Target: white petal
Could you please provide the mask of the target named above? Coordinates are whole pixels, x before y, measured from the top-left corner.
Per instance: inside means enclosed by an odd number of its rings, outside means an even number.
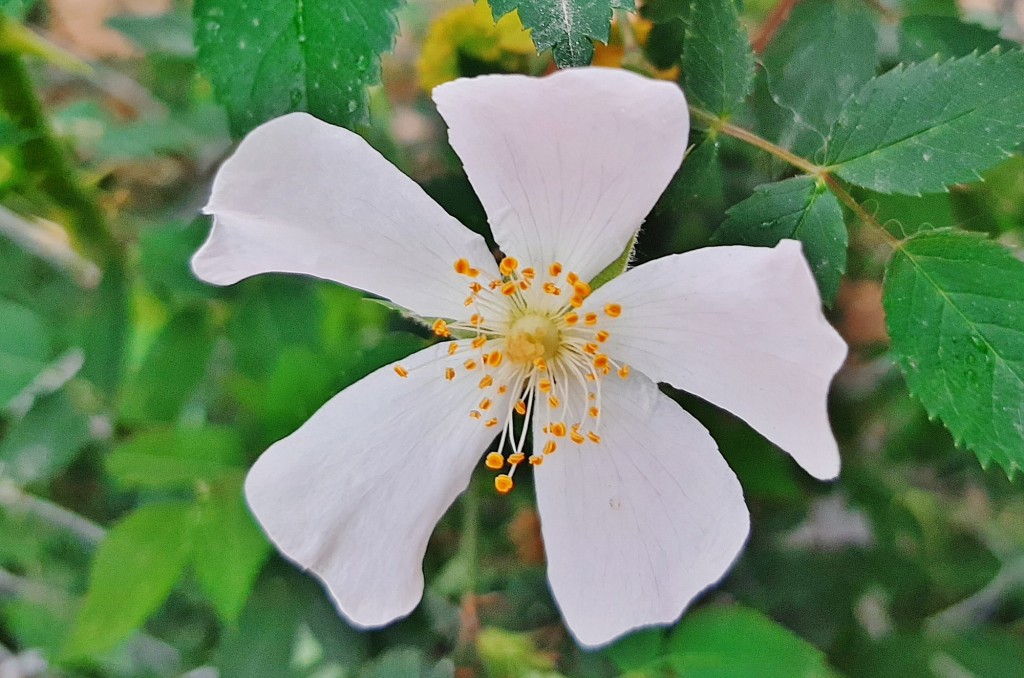
[[[622,304],[621,317],[604,324],[611,334],[605,349],[610,356],[640,370],[651,377],[690,392],[734,413],[790,454],[809,473],[819,479],[831,479],[839,473],[839,454],[825,408],[830,381],[845,359],[847,346],[822,315],[817,288],[798,241],[784,240],[774,248],[714,247],[666,257],[637,267],[595,291],[582,310],[593,309],[600,313],[607,302]]]
[[[211,283],[225,285],[264,272],[291,272],[324,278],[380,295],[425,317],[464,317],[467,281],[452,269],[458,258],[467,258],[474,266],[496,276],[494,261],[483,239],[460,224],[356,134],[299,112],[266,123],[249,134],[218,173],[206,211],[216,217],[211,235],[192,261],[197,276]]]
[[[611,377],[604,379],[600,444],[563,444],[534,471],[550,584],[568,627],[582,645],[599,646],[637,627],[674,622],[697,594],[721,578],[741,549],[749,530],[749,519],[738,480],[718,452],[715,443],[702,425],[663,394],[645,376],[635,373],[626,381]]]
[[[588,281],[619,256],[681,163],[689,131],[688,109],[681,90],[673,84],[650,80],[624,70],[587,68],[562,70],[542,79],[513,75],[495,75],[453,81],[435,88],[432,95],[449,128],[449,136],[487,213],[494,236],[505,252],[540,268],[556,260]]]
[[[364,627],[380,626],[409,613],[417,604],[423,592],[422,558],[435,524],[468,484],[470,473],[496,431],[467,416],[480,397],[478,369],[447,382],[444,369],[461,361],[462,356],[449,357],[443,343],[399,361],[409,372],[407,379],[399,377],[388,365],[339,393],[293,434],[275,444],[258,459],[246,481],[246,495],[253,512],[272,541],[290,559],[313,572],[327,584],[341,612],[354,623]],[[496,396],[495,409],[506,407]]]

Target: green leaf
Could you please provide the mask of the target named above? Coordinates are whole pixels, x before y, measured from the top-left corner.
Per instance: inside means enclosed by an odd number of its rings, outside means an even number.
[[[590,65],[594,54],[593,40],[608,43],[613,9],[633,10],[635,6],[633,0],[490,0],[493,16],[497,20],[516,9],[525,29],[532,30],[531,36],[539,52],[551,48],[556,63],[560,68]]]
[[[221,619],[227,623],[236,623],[255,583],[257,576],[270,553],[270,544],[251,518],[243,498],[241,474],[234,479],[215,486],[208,496],[200,499],[198,521],[192,557],[192,562],[199,582]]]
[[[985,467],[994,459],[1010,475],[1024,464],[1024,304],[1024,264],[1008,250],[977,235],[951,231],[924,233],[910,240],[894,254],[886,270],[883,301],[894,352],[912,393],[923,403],[930,415],[940,418],[959,443],[972,449]]]
[[[645,7],[645,15],[657,22],[681,21],[683,25],[682,41],[678,46],[682,67],[682,83],[684,91],[691,102],[724,119],[742,103],[751,90],[754,74],[754,58],[747,32],[740,22],[736,5],[733,0],[660,0]]]
[[[81,448],[92,439],[87,417],[77,409],[65,390],[61,390],[38,400],[25,417],[9,426],[0,445],[0,465],[3,475],[10,478],[20,486],[41,480],[49,480],[71,462]]]
[[[943,59],[969,56],[972,52],[987,52],[998,46],[1008,50],[1015,47],[1014,43],[1000,38],[998,32],[973,23],[966,23],[954,17],[942,16],[908,16],[901,22],[900,49],[898,59],[903,62],[913,62],[924,61],[937,56]]]
[[[759,612],[738,606],[724,608],[706,608],[687,614],[671,635],[667,644],[667,664],[687,678],[747,678],[752,675],[761,678],[823,678],[835,675],[827,666],[823,653]]]
[[[0,300],[0,349],[0,407],[5,405],[31,383],[46,365],[50,354],[50,335],[37,315],[31,310],[23,306],[6,301]]]
[[[789,112],[782,129],[774,131],[779,144],[809,158],[823,147],[830,128],[837,118],[844,102],[876,73],[878,36],[876,20],[868,5],[861,0],[805,0],[796,5],[787,21],[762,55],[769,90],[774,101]],[[841,57],[832,53],[841,45]]]
[[[194,507],[180,502],[146,505],[131,514],[111,530],[97,551],[93,564],[87,593],[64,654],[70,659],[108,651],[125,639],[156,611],[169,595],[188,561],[191,535],[194,527]]]
[[[137,435],[117,447],[106,457],[106,469],[120,485],[126,488],[145,488],[156,489],[194,486],[198,482],[211,482],[244,466],[245,462],[241,440],[237,432],[230,428],[204,427],[149,431]]]
[[[138,371],[127,383],[121,411],[125,418],[132,421],[170,422],[176,418],[185,404],[192,396],[205,374],[214,344],[214,335],[207,313],[201,309],[189,309],[180,312],[173,317],[155,340]]]
[[[978,180],[980,173],[1006,157],[1023,139],[1024,127],[1024,51],[992,52],[944,62],[930,61],[904,68],[899,67],[873,80],[845,104],[829,140],[826,163],[837,174],[848,181],[884,193],[916,194],[941,191],[951,184]]]
[[[748,245],[770,247],[785,239],[796,239],[803,243],[804,253],[813,270],[824,301],[830,306],[835,297],[841,277],[846,267],[848,238],[841,208],[833,194],[811,177],[795,177],[780,182],[759,186],[752,196],[729,209],[727,219],[713,237],[715,244]]]
[[[404,0],[197,0],[194,8],[199,64],[212,82],[219,101],[228,109],[233,134],[240,136],[265,121],[292,111],[306,111],[327,122],[350,127],[367,118],[367,86],[380,83],[380,54],[392,48],[398,26],[394,13]]]

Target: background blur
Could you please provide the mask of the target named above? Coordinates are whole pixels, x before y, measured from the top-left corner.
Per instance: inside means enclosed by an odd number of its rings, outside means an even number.
[[[10,112],[35,106],[20,83],[0,78],[0,611],[0,678],[189,676],[193,678],[617,676],[664,637],[662,632],[641,633],[600,654],[579,652],[568,636],[550,597],[529,477],[508,497],[494,494],[489,473],[475,477],[471,503],[457,503],[436,531],[426,562],[428,594],[411,618],[379,632],[357,633],[337,617],[321,587],[273,554],[241,503],[241,479],[256,454],[297,427],[334,393],[372,370],[429,343],[427,332],[348,289],[297,277],[265,276],[219,290],[194,280],[187,263],[210,227],[198,214],[217,166],[231,149],[227,118],[197,67],[189,3],[166,0],[1,0],[0,53],[18,47],[55,138],[54,157],[30,157]],[[998,468],[984,469],[914,402],[888,357],[880,289],[881,253],[868,234],[853,232],[849,268],[831,316],[853,350],[834,387],[833,419],[845,459],[842,478],[832,485],[813,482],[767,441],[730,416],[682,393],[672,393],[713,432],[744,486],[754,523],[750,544],[733,570],[671,636],[707,652],[728,644],[739,657],[782,652],[797,640],[777,627],[763,638],[714,623],[717,606],[737,602],[756,612],[752,629],[771,618],[824,653],[806,647],[806,675],[875,678],[1018,678],[1024,674],[1024,491]],[[371,124],[358,131],[463,223],[484,234],[487,224],[428,98],[429,88],[452,77],[490,72],[544,73],[552,67],[547,56],[537,56],[514,19],[492,27],[487,10],[452,0],[411,1],[400,12],[399,44],[384,60],[383,85],[371,92]],[[725,138],[723,180],[665,197],[651,214],[639,243],[639,260],[702,246],[730,206],[785,169]],[[977,184],[911,203],[895,197],[861,195],[884,221],[960,225],[1020,246],[1024,235],[1024,160],[1014,156]],[[1024,3],[1006,0],[923,1],[873,6],[884,64],[896,61],[896,11],[959,14],[1017,41],[1024,35]],[[746,0],[745,20],[766,61],[772,58],[773,37],[765,29],[776,0]],[[738,119],[759,129],[779,111],[761,87]],[[609,47],[598,48],[595,64],[636,67],[617,25]],[[112,234],[73,247],[65,227],[71,220],[80,233],[103,223]],[[769,675],[761,658],[741,673],[693,670],[696,678]],[[812,34],[805,44],[825,58],[842,58],[843,45],[814,45]],[[644,40],[646,28],[638,20],[628,35]],[[839,1],[840,13],[866,3]]]

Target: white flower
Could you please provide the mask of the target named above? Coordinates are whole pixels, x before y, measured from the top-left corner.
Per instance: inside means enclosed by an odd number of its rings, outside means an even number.
[[[329,401],[304,426],[263,453],[246,480],[247,501],[281,552],[325,581],[343,614],[360,627],[381,626],[412,611],[423,594],[422,558],[435,523],[463,490],[486,449],[486,466],[503,468],[495,485],[507,492],[517,468],[530,462],[534,474],[551,587],[569,628],[582,645],[599,646],[636,627],[673,622],[696,595],[723,576],[744,543],[749,523],[741,488],[704,427],[656,388],[658,380],[690,392],[740,416],[819,479],[837,475],[840,457],[826,415],[826,392],[847,348],[822,315],[816,285],[796,241],[784,241],[774,248],[716,247],[670,256],[637,267],[592,292],[587,282],[618,258],[681,163],[688,134],[688,110],[679,88],[622,71],[591,68],[562,71],[544,79],[497,75],[456,81],[434,89],[435,102],[506,257],[498,266],[483,239],[460,225],[358,136],[301,114],[286,115],[253,131],[219,171],[207,211],[216,217],[212,234],[192,262],[198,276],[217,285],[272,271],[313,275],[380,295],[434,323],[437,334],[470,337],[436,344],[359,381]],[[527,425],[532,425],[533,450],[525,447]]]

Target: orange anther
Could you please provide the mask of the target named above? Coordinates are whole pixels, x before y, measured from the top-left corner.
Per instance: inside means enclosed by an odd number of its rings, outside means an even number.
[[[613,318],[617,318],[621,315],[622,309],[621,305],[616,303],[609,303],[604,307],[604,311],[606,315]]]
[[[579,320],[579,315],[574,312],[570,312],[564,316],[564,320],[567,325],[572,325],[576,324]]]
[[[574,308],[579,308],[583,305],[584,299],[580,296],[576,295],[571,298],[569,304]]]
[[[450,335],[447,325],[446,321],[442,319],[437,319],[433,324],[432,330],[437,336],[446,337]]]
[[[515,403],[514,408],[517,413],[521,415],[525,415],[527,409],[526,404],[523,400],[519,400]]]
[[[479,381],[479,388],[483,389],[487,388],[493,384],[493,377],[490,375],[486,375]]]
[[[600,413],[599,408],[596,407],[596,406],[592,406],[589,410],[589,415],[594,418],[598,418]]]
[[[478,327],[484,323],[484,319],[482,315],[478,313],[471,315],[470,324],[474,326],[474,327]]]
[[[501,474],[495,477],[495,487],[498,492],[502,494],[506,494],[511,491],[514,485],[512,478],[505,474]]]
[[[561,289],[557,287],[554,283],[550,282],[545,282],[543,286],[544,292],[550,295],[557,296],[561,294]]]
[[[477,277],[480,273],[479,269],[474,268],[470,268],[466,273],[467,276],[473,278]]]
[[[592,373],[587,373],[585,376],[587,380],[592,381],[596,381],[596,377],[594,373],[590,372]]]
[[[556,422],[550,425],[550,434],[556,437],[564,437],[567,431],[566,426],[563,422]]]
[[[623,379],[627,379],[630,373],[630,369],[627,365],[623,365],[618,371],[618,376]]]
[[[587,436],[593,443],[598,444],[601,442],[600,436],[593,432],[588,432]]]
[[[588,393],[588,399],[592,401],[596,400],[596,393],[590,392],[592,393]]]
[[[543,357],[537,357],[533,362],[535,368],[539,371],[543,372],[547,371],[547,366],[546,362]]]
[[[521,463],[525,460],[525,456],[522,452],[512,454],[508,458],[508,462],[513,465],[517,465]]]
[[[586,314],[584,318],[585,324],[591,326],[597,323],[598,317],[596,313],[591,312]]]
[[[504,385],[499,386],[498,390],[498,394],[500,395],[504,395],[508,390],[508,386],[503,384]]]
[[[469,359],[464,362],[464,366],[466,370],[471,370],[475,369],[477,365],[476,361],[472,359]]]
[[[454,269],[458,274],[463,275],[467,275],[471,268],[470,263],[466,258],[459,258],[454,264]]]
[[[520,289],[525,291],[525,290],[529,289],[531,283],[527,280],[521,280],[517,283]]]
[[[560,407],[560,400],[556,396],[552,395],[548,397],[548,404],[550,408],[554,409]]]
[[[500,280],[495,279],[488,283],[488,285],[489,289],[493,290],[498,288],[498,287],[502,285],[502,281]]]
[[[573,283],[573,288],[576,295],[580,297],[585,297],[589,295],[592,291],[591,286],[587,283],[581,280],[577,280],[577,281]]]
[[[456,373],[454,368],[448,367],[445,371],[445,377],[449,382],[455,379]]]
[[[582,444],[585,442],[586,438],[575,429],[570,432],[570,440],[577,444]]]
[[[488,398],[484,398],[478,406],[480,410],[485,411],[489,410],[492,405],[492,400]]]
[[[473,419],[474,419],[478,420],[482,418],[482,414],[479,411],[474,410],[470,411],[469,416]]]
[[[505,461],[502,455],[497,452],[490,452],[485,459],[485,464],[487,468],[494,470],[500,470],[504,465]]]
[[[403,367],[399,365],[395,365],[394,370],[397,375],[405,379],[408,375],[408,371]]]
[[[560,275],[563,269],[562,263],[557,262],[553,262],[549,268],[549,273],[551,277],[556,277]]]
[[[504,257],[499,264],[499,270],[503,276],[509,276],[518,268],[519,264],[518,260],[513,257]]]
[[[481,348],[487,341],[486,337],[482,336],[478,336],[473,340],[471,344],[472,348],[477,349]]]
[[[534,466],[540,466],[543,462],[543,457],[535,455],[532,455],[529,459],[529,463]]]
[[[606,341],[610,337],[610,333],[604,330],[599,330],[595,335],[596,341],[602,343]]]
[[[496,418],[490,418],[485,424],[486,428],[491,428],[497,426],[498,424],[498,419]]]
[[[552,386],[551,380],[543,378],[538,381],[537,388],[543,393],[550,393]]]
[[[603,354],[598,354],[594,359],[593,363],[595,368],[599,370],[604,370],[609,367],[610,362],[609,357]]]
[[[473,294],[479,294],[483,290],[483,286],[478,282],[475,281],[470,284],[469,288]]]
[[[569,285],[575,285],[576,282],[579,281],[579,276],[574,272],[569,272],[566,277],[566,280]]]
[[[509,281],[504,283],[501,287],[501,291],[503,295],[508,296],[515,294],[517,287],[517,283],[514,281]]]
[[[583,350],[586,353],[592,355],[596,355],[599,349],[598,345],[593,343],[588,343],[584,345]]]
[[[457,343],[458,342],[451,342],[449,345],[448,350],[448,354],[450,355],[454,355],[457,351],[459,347]]]
[[[471,297],[467,297],[464,301],[464,306],[468,307],[472,305],[475,301],[474,296],[469,296]]]
[[[528,267],[521,270],[520,274],[525,280],[532,281],[535,277],[535,271],[532,267]]]
[[[496,367],[500,365],[503,361],[503,353],[500,351],[494,351],[486,356],[485,359],[486,364],[492,367]]]
[[[545,455],[549,455],[555,452],[557,448],[557,443],[553,440],[548,440],[543,448],[543,452]]]

